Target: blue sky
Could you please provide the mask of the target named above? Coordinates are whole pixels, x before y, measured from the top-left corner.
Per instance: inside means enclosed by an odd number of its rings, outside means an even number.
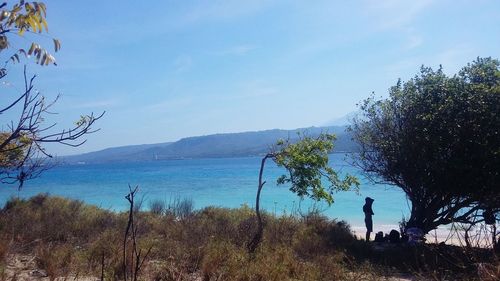
[[[188,136],[278,128],[287,129],[325,125],[357,109],[355,104],[373,92],[383,97],[399,77],[405,80],[415,75],[422,64],[435,67],[441,63],[447,73],[452,74],[479,55],[500,58],[500,1],[423,0],[415,1],[257,1],[47,1],[50,35],[60,39],[63,47],[56,55],[58,67],[40,67],[29,63],[29,71],[38,74],[37,88],[49,97],[63,95],[53,109],[58,115],[48,117],[48,121],[57,120],[60,128],[68,127],[82,114],[106,111],[106,115],[98,124],[102,131],[88,137],[88,143],[78,148],[49,146],[49,151],[60,155],[80,153],[120,145],[173,141]],[[16,85],[15,70],[21,66],[13,66],[10,72],[11,83]]]

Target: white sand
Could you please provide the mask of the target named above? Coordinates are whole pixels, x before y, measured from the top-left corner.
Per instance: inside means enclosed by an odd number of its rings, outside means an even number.
[[[442,226],[426,235],[427,243],[437,243],[446,242],[444,243],[460,246],[465,246],[464,237],[464,232],[462,231],[451,230],[451,226]],[[470,240],[473,247],[486,246],[491,245],[491,226],[481,226],[469,232]],[[382,231],[384,235],[389,233],[393,228],[399,232],[399,226],[387,224],[383,225],[378,225],[374,224],[374,231],[371,235],[370,239],[373,241],[377,232]],[[366,230],[365,226],[354,225],[350,227],[358,239],[365,239]]]

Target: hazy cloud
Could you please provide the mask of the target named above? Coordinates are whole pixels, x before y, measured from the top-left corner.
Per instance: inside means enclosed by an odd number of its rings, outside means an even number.
[[[367,5],[365,5],[365,13],[370,17],[374,19],[379,28],[384,29],[402,28],[411,24],[414,19],[434,2],[434,0],[417,0],[419,1],[411,0],[378,0],[376,1],[367,1]]]
[[[407,42],[405,47],[408,49],[413,49],[418,47],[422,45],[424,41],[422,37],[418,35],[414,34],[410,34],[407,39]]]
[[[473,48],[467,45],[460,45],[445,49],[433,55],[408,57],[390,64],[385,68],[388,73],[393,73],[392,76],[396,77],[400,77],[402,73],[409,73],[415,74],[421,65],[429,66],[435,68],[442,65],[446,73],[451,75],[455,73],[468,62],[474,59],[475,53]]]
[[[237,98],[241,98],[245,99],[250,98],[255,98],[268,97],[276,94],[279,92],[277,88],[271,85],[267,82],[264,80],[258,79],[251,81],[247,82],[242,85],[240,94],[235,97]]]
[[[77,109],[75,108],[82,109],[105,109],[113,107],[119,104],[119,100],[117,99],[106,99],[102,100],[98,100],[89,102],[75,103],[73,103],[74,105],[70,107]]]
[[[148,111],[174,111],[180,109],[184,110],[183,109],[193,103],[194,99],[190,97],[180,97],[176,98],[172,98],[161,101],[153,104],[147,105],[144,109]]]
[[[240,0],[236,1],[228,0],[215,0],[211,1],[201,1],[184,15],[184,18],[180,20],[186,23],[196,23],[216,20],[230,20],[254,14],[272,5],[277,1],[271,0]]]
[[[179,73],[187,71],[192,67],[193,61],[191,56],[187,55],[181,55],[174,60],[173,64],[175,72]]]
[[[219,55],[244,55],[257,49],[258,47],[254,45],[246,44],[242,44],[244,45],[237,45],[223,50],[219,52],[215,52],[214,54]]]

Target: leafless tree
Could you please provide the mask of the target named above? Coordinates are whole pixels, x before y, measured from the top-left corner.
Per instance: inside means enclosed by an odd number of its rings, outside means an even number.
[[[132,188],[129,184],[129,193],[125,197],[129,203],[129,216],[127,224],[124,235],[123,246],[123,268],[124,280],[127,281],[128,276],[130,276],[130,280],[137,281],[144,263],[148,257],[152,249],[151,245],[145,253],[139,248],[138,241],[138,230],[137,223],[135,219],[136,208],[135,207],[135,197],[138,190],[138,186]],[[130,246],[132,254],[127,254],[127,250]],[[127,269],[129,262],[131,265],[130,270]]]
[[[45,150],[44,144],[55,143],[74,147],[78,147],[86,142],[85,136],[100,130],[93,128],[94,123],[102,117],[105,112],[98,115],[91,114],[80,117],[73,127],[60,130],[56,128],[57,123],[45,123],[46,116],[51,114],[50,109],[60,96],[49,102],[39,91],[34,89],[34,82],[36,75],[28,78],[25,65],[24,70],[24,91],[17,98],[0,109],[0,117],[4,116],[9,112],[18,112],[16,120],[10,120],[2,121],[3,126],[0,130],[0,183],[14,184],[18,183],[20,189],[26,180],[39,176],[41,172],[51,167],[51,163],[46,160],[53,156]],[[6,76],[5,72],[1,72],[0,79]]]

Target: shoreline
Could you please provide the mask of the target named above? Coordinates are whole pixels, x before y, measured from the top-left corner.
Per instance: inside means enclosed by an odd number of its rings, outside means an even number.
[[[456,230],[451,230],[450,226],[442,226],[430,232],[426,236],[426,244],[435,244],[444,243],[448,245],[460,246],[462,247],[466,246],[464,239],[464,232]],[[491,247],[491,238],[485,233],[485,229],[479,228],[470,234],[471,245],[474,247],[484,247],[490,245]],[[374,231],[370,237],[370,241],[374,242],[375,234],[381,230],[384,234],[388,234],[393,228],[399,232],[399,225],[394,225],[386,224],[384,225],[374,225]],[[351,229],[354,235],[359,239],[364,240],[365,238],[366,230],[365,226],[351,225]],[[483,236],[478,236],[479,233]]]

